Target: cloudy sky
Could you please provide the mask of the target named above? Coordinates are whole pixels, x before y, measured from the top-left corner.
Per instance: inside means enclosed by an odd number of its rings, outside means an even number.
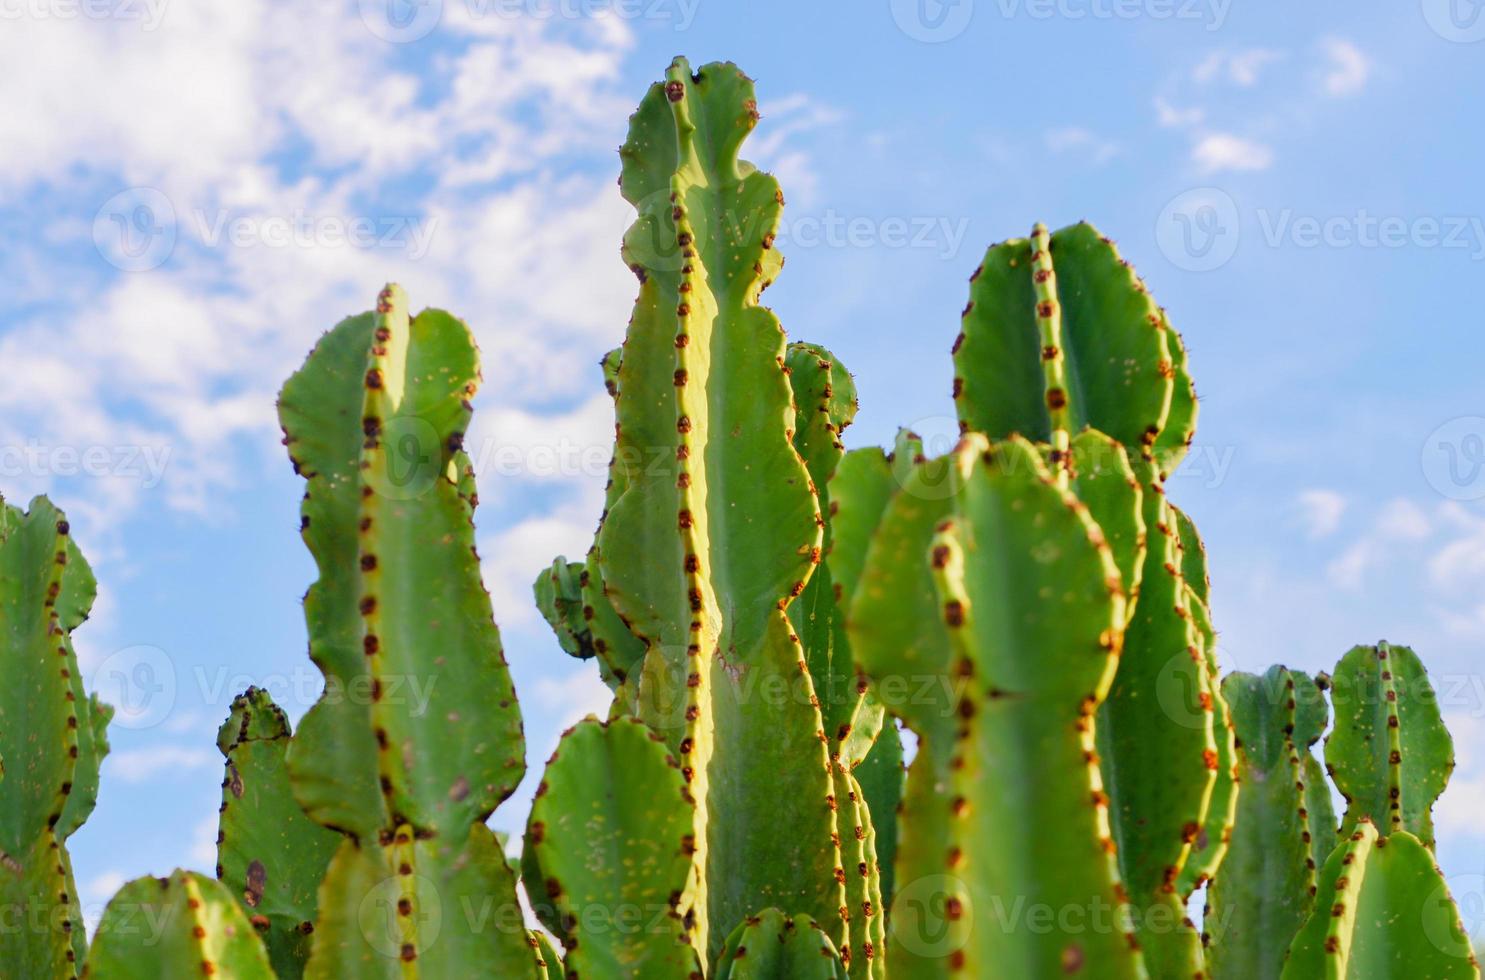
[[[0,147],[0,276],[9,300],[0,316],[0,486],[13,501],[46,490],[66,508],[103,585],[93,619],[77,635],[86,667],[105,694],[137,703],[116,725],[99,808],[72,847],[83,898],[96,908],[124,879],[181,865],[211,868],[221,762],[212,737],[238,689],[265,683],[296,718],[317,694],[298,600],[314,573],[296,532],[300,487],[278,442],[273,394],[325,328],[370,305],[384,280],[468,319],[484,349],[485,381],[470,442],[481,476],[480,548],[527,717],[531,759],[545,758],[561,728],[605,701],[593,673],[562,656],[531,608],[528,582],[553,554],[584,552],[597,516],[612,417],[595,362],[620,340],[634,286],[616,250],[630,213],[613,186],[627,112],[675,54],[736,61],[757,79],[764,118],[746,154],[781,177],[790,203],[780,241],[790,264],[768,297],[792,336],[826,343],[857,374],[863,405],[850,444],[884,443],[904,423],[944,443],[951,428],[949,351],[970,273],[990,242],[1087,217],[1120,242],[1187,338],[1203,409],[1195,450],[1170,492],[1197,517],[1209,549],[1225,666],[1328,668],[1353,644],[1382,638],[1416,645],[1431,667],[1459,747],[1460,767],[1439,812],[1442,862],[1478,928],[1485,889],[1485,463],[1480,331],[1485,322],[1485,146],[1476,123],[1485,67],[1485,15],[1467,3],[1241,5],[1225,0],[754,0],[368,0],[306,4],[168,0],[0,1]],[[534,776],[493,823],[520,828]]]

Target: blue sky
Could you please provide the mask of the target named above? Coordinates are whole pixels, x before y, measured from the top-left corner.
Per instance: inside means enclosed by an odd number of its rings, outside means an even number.
[[[84,10],[63,0],[26,0],[3,7],[0,221],[6,308],[0,315],[0,487],[14,501],[45,490],[66,509],[103,585],[95,616],[77,635],[86,670],[107,696],[156,695],[115,727],[98,812],[73,841],[80,892],[94,913],[123,879],[180,865],[210,869],[221,769],[212,736],[240,687],[265,683],[296,718],[317,693],[298,601],[314,572],[296,532],[300,487],[278,442],[272,397],[322,330],[370,305],[384,280],[468,319],[484,349],[485,381],[470,442],[481,468],[480,548],[526,715],[531,760],[545,759],[561,728],[604,702],[593,672],[563,657],[532,610],[527,583],[554,553],[582,554],[598,513],[612,419],[595,362],[621,339],[634,286],[616,251],[630,213],[613,186],[626,115],[674,54],[736,61],[757,79],[763,119],[747,155],[780,176],[790,203],[780,241],[789,265],[766,297],[792,336],[826,344],[856,373],[863,406],[849,444],[884,443],[902,423],[943,439],[951,429],[949,350],[972,269],[992,241],[1086,218],[1117,239],[1186,337],[1203,406],[1194,454],[1170,490],[1206,534],[1225,667],[1328,669],[1352,644],[1385,638],[1415,645],[1432,668],[1461,762],[1439,812],[1440,860],[1476,929],[1485,897],[1485,696],[1485,414],[1479,372],[1485,311],[1485,140],[1477,124],[1485,64],[1485,11],[1468,0],[1262,5],[1205,0],[862,0],[811,4],[701,0],[384,0],[306,5],[114,0]],[[520,828],[534,776],[493,822]]]

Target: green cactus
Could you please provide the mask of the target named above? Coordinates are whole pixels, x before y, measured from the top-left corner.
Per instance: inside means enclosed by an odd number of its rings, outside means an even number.
[[[1216,682],[1214,641],[1207,612],[1185,575],[1179,514],[1164,496],[1163,480],[1178,465],[1194,432],[1197,408],[1181,339],[1112,242],[1086,222],[1051,233],[1038,224],[1030,237],[992,246],[972,278],[970,299],[954,349],[954,392],[962,429],[1001,438],[1016,432],[1046,444],[1050,467],[1064,486],[1088,468],[1086,459],[1109,460],[1110,453],[1085,438],[1101,433],[1127,448],[1144,497],[1136,499],[1144,548],[1123,547],[1118,553],[1144,564],[1135,575],[1121,562],[1121,572],[1134,603],[1115,682],[1099,714],[1098,748],[1111,802],[1110,815],[1122,876],[1139,911],[1135,918],[1154,975],[1188,976],[1202,969],[1197,933],[1183,914],[1187,896],[1221,864],[1220,845],[1234,799],[1231,737]],[[1130,519],[1096,516],[1101,523],[1133,531]],[[1130,497],[1125,493],[1111,506],[1123,513]]]
[[[0,658],[6,666],[7,682],[0,693],[0,760],[5,764],[0,789],[0,904],[20,926],[0,931],[0,960],[19,977],[75,977],[87,950],[81,913],[66,842],[90,815],[97,798],[100,765],[108,750],[106,731],[113,710],[85,692],[70,634],[87,618],[97,590],[93,574],[71,537],[67,518],[44,497],[37,497],[26,511],[0,502]]]
[[[529,943],[536,957],[538,969],[537,980],[562,980],[564,975],[563,961],[558,951],[546,934],[539,931],[531,931],[529,935]]]
[[[855,407],[848,376],[818,348],[787,348],[777,319],[757,301],[782,264],[772,242],[783,202],[775,181],[737,158],[740,145],[758,119],[751,84],[733,65],[716,64],[694,73],[678,59],[634,114],[622,153],[622,193],[639,211],[623,252],[642,285],[621,355],[604,360],[608,385],[616,400],[617,438],[605,513],[581,588],[584,616],[597,654],[620,683],[615,712],[634,714],[664,736],[692,795],[695,881],[677,911],[694,926],[696,947],[710,964],[732,930],[748,916],[773,906],[820,922],[842,954],[866,974],[880,926],[848,906],[837,784],[849,785],[830,762],[837,754],[849,769],[872,746],[870,718],[849,753],[834,753],[824,717],[838,708],[818,685],[845,676],[850,691],[838,710],[854,712],[858,700],[844,650],[838,650],[828,583],[804,597],[825,546],[820,496],[839,451],[838,436]],[[800,365],[801,397],[812,399],[809,410],[797,411],[786,357]],[[846,848],[859,858],[865,843]]]
[[[1477,980],[1481,974],[1446,884],[1428,848],[1412,834],[1402,829],[1381,837],[1369,817],[1360,817],[1346,841],[1334,850],[1321,873],[1312,913],[1292,945],[1282,977],[1286,980],[1398,980],[1427,977],[1431,980]]]
[[[229,980],[274,980],[275,974],[263,945],[244,912],[224,884],[194,873],[177,870],[168,879],[140,878],[124,886],[110,902],[103,915],[83,976],[92,980],[160,980],[166,978],[217,976]]]
[[[553,905],[562,940],[569,950],[565,968],[582,977],[692,978],[701,972],[691,930],[680,911],[695,880],[691,860],[694,847],[692,801],[679,768],[658,735],[637,720],[622,717],[604,725],[590,718],[567,732],[549,762],[534,801],[526,838],[536,872],[526,879],[528,894],[545,895]]]
[[[1363,818],[1390,834],[1406,829],[1432,851],[1434,842],[1431,809],[1445,787],[1454,766],[1453,742],[1443,723],[1435,695],[1419,658],[1411,649],[1382,642],[1373,647],[1358,646],[1345,655],[1334,670],[1332,695],[1338,721],[1325,746],[1326,765],[1347,806],[1341,830],[1348,837]]]
[[[1207,679],[1218,687],[1212,702],[1213,734],[1216,752],[1217,774],[1204,819],[1198,829],[1176,884],[1178,894],[1188,901],[1195,891],[1211,880],[1223,863],[1235,821],[1239,797],[1239,764],[1236,735],[1230,709],[1218,679],[1221,673],[1217,652],[1216,633],[1210,611],[1210,589],[1205,549],[1191,519],[1178,508],[1172,507],[1178,526],[1187,607],[1192,613],[1203,648]],[[1313,808],[1318,820],[1320,799],[1329,812],[1329,795],[1321,774],[1313,783],[1307,775],[1307,785],[1314,785],[1317,802]],[[1318,769],[1319,764],[1312,755],[1306,754],[1309,768]]]
[[[1313,909],[1316,878],[1315,847],[1322,846],[1314,838],[1313,814],[1308,812],[1314,790],[1329,795],[1322,775],[1314,786],[1319,767],[1310,750],[1326,725],[1326,706],[1320,687],[1304,674],[1274,666],[1262,677],[1236,671],[1223,680],[1223,695],[1230,708],[1240,747],[1239,778],[1241,784],[1234,830],[1226,858],[1208,893],[1203,930],[1208,946],[1207,963],[1214,980],[1277,980],[1283,971],[1287,947]],[[1328,835],[1332,844],[1335,836],[1333,824]]]
[[[474,549],[472,476],[461,446],[479,376],[477,354],[467,326],[446,313],[430,309],[411,319],[403,291],[391,285],[379,296],[376,312],[347,319],[325,336],[280,394],[280,414],[292,460],[309,485],[303,508],[303,534],[321,573],[304,600],[312,657],[326,676],[326,692],[302,719],[287,756],[293,793],[313,821],[344,834],[319,891],[319,916],[307,977],[534,975],[537,968],[516,908],[514,876],[485,820],[522,778],[524,746],[520,716]]]
[[[1101,977],[1143,977],[1141,957],[1121,927],[1123,907],[1094,742],[1094,717],[1113,676],[1127,608],[1122,580],[1109,546],[1083,504],[1059,486],[1034,446],[1015,438],[993,446],[973,434],[948,458],[921,463],[909,473],[880,521],[849,611],[848,628],[857,657],[879,691],[903,679],[935,678],[936,698],[885,699],[919,737],[919,749],[907,776],[887,972],[896,978],[962,975],[1049,976],[1078,971]],[[1012,900],[1029,909],[1105,911],[1104,928],[1031,928],[1025,920],[997,924],[995,917]]]
[[[626,692],[620,700],[626,709],[632,709],[632,691],[637,685],[637,673],[645,651],[644,643],[629,629],[608,599],[603,581],[597,540],[582,565],[558,557],[551,567],[538,575],[534,588],[538,608],[557,636],[565,652],[580,659],[598,658],[601,679],[617,693]],[[626,471],[616,455],[609,468],[609,479],[605,493],[605,515],[626,487]],[[601,362],[607,389],[616,402],[619,396],[618,382],[622,349],[614,349]]]
[[[728,939],[714,975],[717,980],[845,980],[847,974],[829,937],[819,925],[806,916],[787,917],[777,909],[769,908],[739,924]]]
[[[218,836],[217,878],[227,886],[262,937],[275,973],[282,980],[302,977],[317,916],[317,890],[341,839],[339,835],[312,822],[294,801],[285,760],[291,733],[287,719],[265,690],[251,688],[236,698],[218,736],[218,747],[226,758]]]

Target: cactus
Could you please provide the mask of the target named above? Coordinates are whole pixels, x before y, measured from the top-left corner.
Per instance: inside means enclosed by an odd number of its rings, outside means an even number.
[[[954,392],[962,429],[1000,438],[1016,432],[1046,444],[1051,470],[1064,486],[1074,479],[1095,446],[1086,443],[1074,451],[1074,438],[1095,430],[1127,447],[1143,493],[1143,567],[1137,576],[1122,568],[1133,602],[1118,673],[1099,716],[1098,739],[1122,877],[1137,907],[1141,939],[1155,975],[1188,976],[1202,969],[1197,934],[1184,915],[1185,898],[1220,862],[1220,848],[1185,868],[1204,829],[1220,831],[1232,800],[1231,735],[1218,699],[1209,624],[1184,573],[1178,516],[1164,496],[1163,480],[1178,465],[1195,430],[1196,402],[1181,339],[1112,242],[1084,222],[1051,234],[1038,224],[1030,237],[993,246],[972,278],[970,299],[954,349]]]
[[[847,975],[825,930],[806,916],[788,917],[775,908],[768,908],[740,923],[729,937],[714,975],[717,980],[844,980]]]
[[[1332,844],[1335,836],[1333,823],[1325,845],[1316,840],[1309,810],[1314,789],[1329,796],[1322,776],[1315,787],[1318,765],[1309,749],[1325,728],[1326,708],[1320,687],[1304,674],[1274,666],[1262,677],[1236,671],[1223,680],[1223,694],[1232,714],[1240,746],[1238,809],[1232,841],[1221,870],[1209,890],[1204,923],[1210,973],[1217,980],[1276,980],[1281,975],[1288,946],[1313,909],[1316,883],[1315,847]]]
[[[537,966],[515,908],[514,876],[485,820],[522,778],[524,744],[519,713],[474,549],[472,476],[461,445],[479,375],[476,350],[466,325],[442,311],[428,310],[411,319],[403,291],[390,285],[379,296],[376,312],[346,319],[323,338],[280,395],[280,415],[292,460],[309,484],[302,511],[303,534],[321,573],[304,600],[312,657],[326,675],[326,692],[304,717],[286,756],[294,795],[313,820],[344,835],[318,893],[320,914],[306,977],[434,975],[534,976]]]
[[[690,929],[679,911],[694,880],[690,857],[694,848],[692,802],[679,768],[657,734],[637,720],[624,717],[603,725],[591,718],[568,730],[549,762],[533,804],[526,839],[533,853],[535,874],[527,879],[528,893],[545,894],[554,906],[561,937],[570,951],[565,966],[577,976],[671,978],[687,980],[701,972]]]
[[[287,719],[265,691],[251,687],[236,698],[218,736],[218,747],[226,758],[218,836],[217,878],[227,886],[263,939],[276,976],[288,980],[302,976],[317,915],[317,891],[341,837],[311,821],[293,799],[285,758],[291,735]]]
[[[95,578],[72,538],[66,517],[46,499],[38,496],[25,511],[0,502],[0,653],[8,679],[0,696],[0,760],[4,766],[0,790],[0,904],[12,918],[0,941],[0,959],[20,977],[75,977],[86,950],[81,912],[66,842],[90,815],[97,798],[100,765],[108,750],[105,731],[113,711],[85,692],[70,634],[86,619],[96,592]]]
[[[1412,834],[1402,829],[1381,837],[1369,817],[1360,817],[1346,841],[1333,852],[1322,871],[1313,913],[1293,943],[1283,975],[1284,980],[1308,980],[1319,977],[1337,980],[1395,980],[1426,977],[1436,980],[1478,980],[1480,972],[1447,886],[1428,849]]]
[[[617,692],[631,692],[637,685],[637,672],[646,647],[623,621],[606,595],[596,540],[583,564],[570,563],[559,556],[550,568],[539,574],[534,586],[537,606],[556,634],[565,652],[580,659],[598,658],[601,679]],[[626,487],[626,471],[616,455],[609,468],[609,481],[606,488],[605,515]],[[601,364],[609,394],[617,400],[621,349],[615,349],[605,356]],[[624,687],[633,676],[636,683]]]
[[[1356,646],[1338,663],[1332,679],[1337,723],[1325,746],[1326,763],[1338,790],[1348,803],[1341,830],[1348,837],[1361,819],[1369,819],[1389,835],[1403,829],[1417,837],[1431,851],[1434,843],[1431,809],[1444,789],[1454,765],[1452,740],[1440,717],[1437,699],[1418,656],[1410,649],[1381,642],[1374,647]]]
[[[1164,492],[1192,437],[1198,410],[1182,340],[1112,244],[1086,223],[993,246],[976,272],[953,357],[961,442],[936,460],[905,430],[891,450],[843,448],[857,406],[854,379],[825,348],[788,341],[759,296],[783,267],[774,243],[783,203],[777,184],[738,157],[759,116],[751,82],[729,63],[692,71],[678,58],[631,118],[620,188],[638,212],[622,252],[641,285],[624,344],[601,362],[616,414],[615,448],[596,542],[581,562],[559,558],[533,583],[536,602],[567,655],[592,661],[615,696],[604,720],[591,716],[565,733],[537,789],[518,861],[485,823],[526,771],[520,715],[474,547],[475,474],[462,448],[480,368],[468,328],[436,309],[412,317],[397,286],[329,332],[283,389],[278,408],[292,462],[307,482],[301,531],[319,572],[304,601],[311,653],[327,684],[296,733],[262,690],[239,696],[217,739],[225,761],[216,882],[187,872],[127,884],[105,912],[84,976],[650,978],[882,980],[959,977],[1479,977],[1478,967],[1434,858],[1431,810],[1453,767],[1453,749],[1418,657],[1388,644],[1353,649],[1335,670],[1326,766],[1348,803],[1339,831],[1315,745],[1327,727],[1326,674],[1220,675],[1205,553],[1194,523]],[[0,900],[46,924],[4,933],[4,975],[75,976],[86,949],[65,843],[94,806],[110,711],[84,692],[69,638],[90,607],[95,584],[58,511],[39,498],[28,513],[0,505],[0,635],[13,682],[0,700]],[[1208,882],[1203,948],[1184,906]],[[515,896],[519,876],[547,933],[529,929]],[[918,739],[908,770],[899,725]]]
[[[1126,614],[1123,584],[1111,551],[1083,505],[1056,482],[1034,447],[1016,437],[992,447],[981,435],[970,435],[950,457],[915,466],[881,518],[849,610],[848,630],[858,658],[879,691],[901,678],[941,678],[937,698],[905,700],[893,707],[920,738],[905,795],[888,963],[890,977],[966,975],[1048,976],[1090,968],[1098,976],[1143,976],[1140,956],[1121,928],[1123,904],[1093,739],[1093,717],[1112,679]],[[1013,898],[1028,908],[1108,910],[1105,928],[1035,930],[1020,922],[997,928],[992,917]]]
[[[124,886],[110,902],[103,915],[83,976],[91,980],[157,980],[161,978],[216,976],[238,980],[274,980],[275,975],[264,948],[252,925],[224,884],[194,873],[177,870],[168,879],[140,878]]]
[[[771,906],[819,922],[856,975],[869,975],[881,936],[877,905],[867,906],[879,889],[864,794],[849,772],[869,752],[881,719],[863,718],[848,746],[825,718],[854,718],[860,700],[835,619],[829,580],[811,583],[825,546],[821,496],[840,451],[839,436],[855,407],[848,375],[819,348],[787,347],[777,320],[757,299],[782,266],[773,242],[783,202],[776,181],[737,159],[740,145],[758,119],[751,82],[732,65],[712,64],[695,73],[679,58],[636,111],[623,149],[621,189],[639,213],[625,240],[624,257],[640,280],[640,293],[621,354],[604,359],[606,379],[616,401],[617,437],[604,518],[579,580],[583,620],[619,696],[614,711],[635,715],[665,737],[691,795],[694,881],[677,908],[705,964],[714,962],[728,936],[745,918]],[[554,626],[573,623],[551,604]],[[800,367],[796,391],[786,357]]]
[[[1382,644],[1351,649],[1336,667],[1333,682],[1275,668],[1262,678],[1236,673],[1224,681],[1242,745],[1242,789],[1231,851],[1209,894],[1208,927],[1214,933],[1209,961],[1214,977],[1300,977],[1479,976],[1469,944],[1458,924],[1458,914],[1430,854],[1432,804],[1444,789],[1452,764],[1452,747],[1422,665],[1410,649]],[[1326,744],[1327,766],[1348,803],[1340,844],[1323,774],[1309,747],[1318,741],[1327,724],[1326,688],[1331,688],[1336,722]],[[1376,822],[1383,821],[1389,833],[1380,835]]]

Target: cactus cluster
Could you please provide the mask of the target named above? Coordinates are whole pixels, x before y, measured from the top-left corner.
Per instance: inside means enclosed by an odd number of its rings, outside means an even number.
[[[535,601],[568,656],[595,662],[613,705],[566,732],[539,779],[518,857],[485,824],[527,772],[521,717],[474,546],[475,474],[462,447],[480,371],[469,329],[438,309],[413,316],[398,286],[325,334],[279,397],[285,445],[305,485],[301,531],[319,572],[303,601],[310,649],[326,688],[294,730],[263,690],[242,693],[217,737],[225,763],[215,879],[187,871],[129,883],[108,906],[88,951],[64,845],[95,800],[109,710],[84,693],[69,635],[85,617],[95,586],[61,516],[44,500],[0,511],[0,649],[16,680],[0,698],[0,889],[46,927],[0,934],[0,977],[531,978],[1144,978],[1479,977],[1472,950],[1434,858],[1431,810],[1452,769],[1452,746],[1419,658],[1387,643],[1351,650],[1330,675],[1220,673],[1203,544],[1165,486],[1193,438],[1198,408],[1182,339],[1113,244],[1086,223],[994,245],[974,273],[952,359],[960,442],[934,459],[908,430],[890,448],[844,448],[857,397],[851,373],[824,347],[790,340],[759,296],[779,273],[780,187],[739,155],[759,116],[751,81],[729,63],[693,70],[679,58],[639,105],[622,151],[621,190],[638,214],[622,245],[639,290],[623,344],[601,362],[617,423],[603,516],[584,558],[557,558],[534,582]],[[1347,803],[1337,819],[1327,776]]]

